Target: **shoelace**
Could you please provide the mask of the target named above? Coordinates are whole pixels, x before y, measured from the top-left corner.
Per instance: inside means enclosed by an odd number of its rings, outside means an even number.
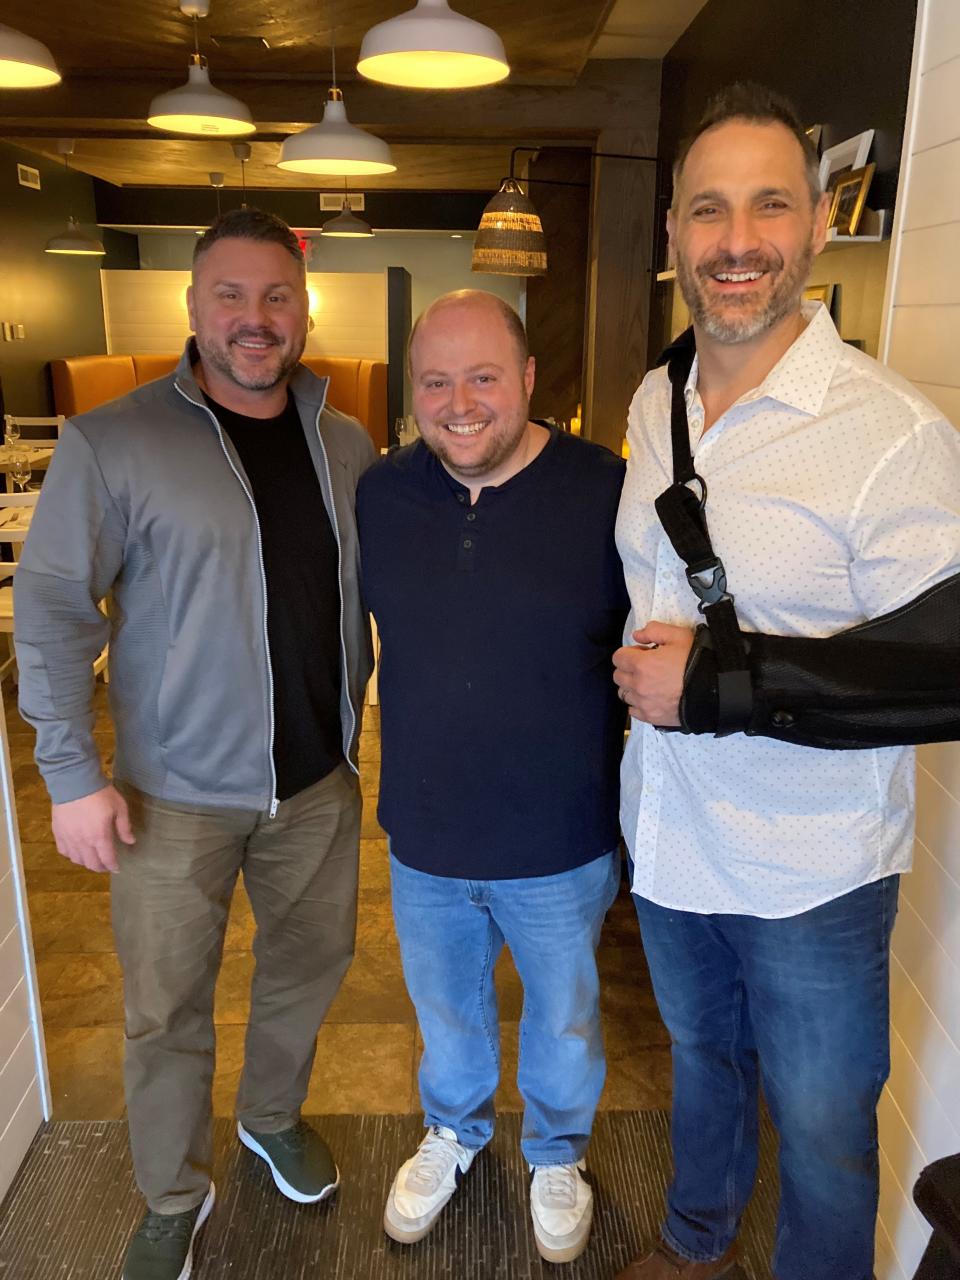
[[[442,1137],[435,1129],[431,1129],[421,1144],[407,1178],[417,1182],[428,1192],[432,1193],[440,1183],[456,1156],[454,1143]]]
[[[550,1165],[538,1170],[542,1193],[541,1198],[556,1205],[571,1208],[576,1205],[577,1187],[575,1171],[572,1166]]]
[[[150,1212],[146,1216],[138,1232],[149,1240],[152,1245],[168,1240],[173,1241],[188,1241],[191,1236],[196,1215],[190,1212],[175,1214],[161,1214]]]

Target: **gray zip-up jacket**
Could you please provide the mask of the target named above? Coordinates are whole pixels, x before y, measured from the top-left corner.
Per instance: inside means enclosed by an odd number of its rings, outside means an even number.
[[[22,715],[37,729],[36,759],[54,803],[78,799],[107,785],[93,731],[93,661],[109,638],[109,700],[117,737],[113,775],[162,800],[276,811],[272,676],[267,642],[266,589],[256,511],[238,456],[204,400],[191,371],[192,339],[174,373],[67,423],[51,461],[15,578],[15,635]],[[370,437],[356,421],[324,405],[328,383],[300,365],[290,383],[339,549],[343,750],[354,770],[363,692],[372,667],[369,624],[360,599],[354,496],[359,477],[377,456]],[[110,592],[110,619],[97,607]]]

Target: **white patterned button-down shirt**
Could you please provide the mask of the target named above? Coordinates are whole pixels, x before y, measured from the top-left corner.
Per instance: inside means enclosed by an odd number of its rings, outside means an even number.
[[[809,324],[761,385],[741,398],[704,435],[695,361],[686,395],[694,464],[709,486],[706,513],[713,547],[723,561],[742,627],[748,631],[822,638],[903,605],[945,577],[960,572],[960,434],[906,381],[842,342],[822,305],[807,306]],[[663,732],[634,719],[622,768],[622,824],[635,865],[634,892],[665,906],[700,913],[739,913],[772,918],[797,914],[880,877],[909,869],[913,841],[914,749],[827,751],[738,734],[719,739]],[[653,499],[671,483],[670,392],[664,367],[649,373],[631,403],[628,433],[630,456],[616,533],[632,604],[625,637],[651,619],[690,627],[701,621],[683,566],[657,520]]]

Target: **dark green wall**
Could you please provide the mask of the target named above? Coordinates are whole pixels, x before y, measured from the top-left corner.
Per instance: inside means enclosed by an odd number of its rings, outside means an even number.
[[[60,257],[43,253],[46,241],[66,228],[67,213],[72,213],[89,233],[95,220],[93,182],[85,174],[65,173],[63,167],[15,147],[0,142],[0,320],[24,324],[26,340],[0,343],[0,375],[6,412],[40,416],[53,412],[45,364],[53,358],[106,351],[100,280],[101,259]],[[18,185],[17,162],[40,169],[42,189],[38,191]]]

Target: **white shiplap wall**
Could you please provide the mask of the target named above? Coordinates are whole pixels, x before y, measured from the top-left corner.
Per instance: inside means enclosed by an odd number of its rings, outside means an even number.
[[[50,1114],[43,1038],[17,826],[9,752],[3,710],[0,705],[0,798],[3,808],[3,820],[0,826],[0,1196],[2,1200],[43,1117]]]
[[[185,298],[191,275],[186,271],[154,270],[110,271],[101,272],[108,351],[114,354],[165,353],[181,350],[189,330]],[[380,359],[386,359],[386,273],[355,274],[310,272],[307,279],[315,328],[309,335],[306,349],[309,354]]]
[[[878,1238],[877,1280],[910,1280],[930,1235],[910,1195],[917,1176],[927,1162],[960,1151],[960,744],[923,747],[918,753],[917,834],[914,871],[902,880],[901,909],[893,940],[892,974],[891,1076],[880,1105],[882,1184]],[[886,295],[881,357],[911,380],[960,427],[960,1],[920,0],[903,160]]]

